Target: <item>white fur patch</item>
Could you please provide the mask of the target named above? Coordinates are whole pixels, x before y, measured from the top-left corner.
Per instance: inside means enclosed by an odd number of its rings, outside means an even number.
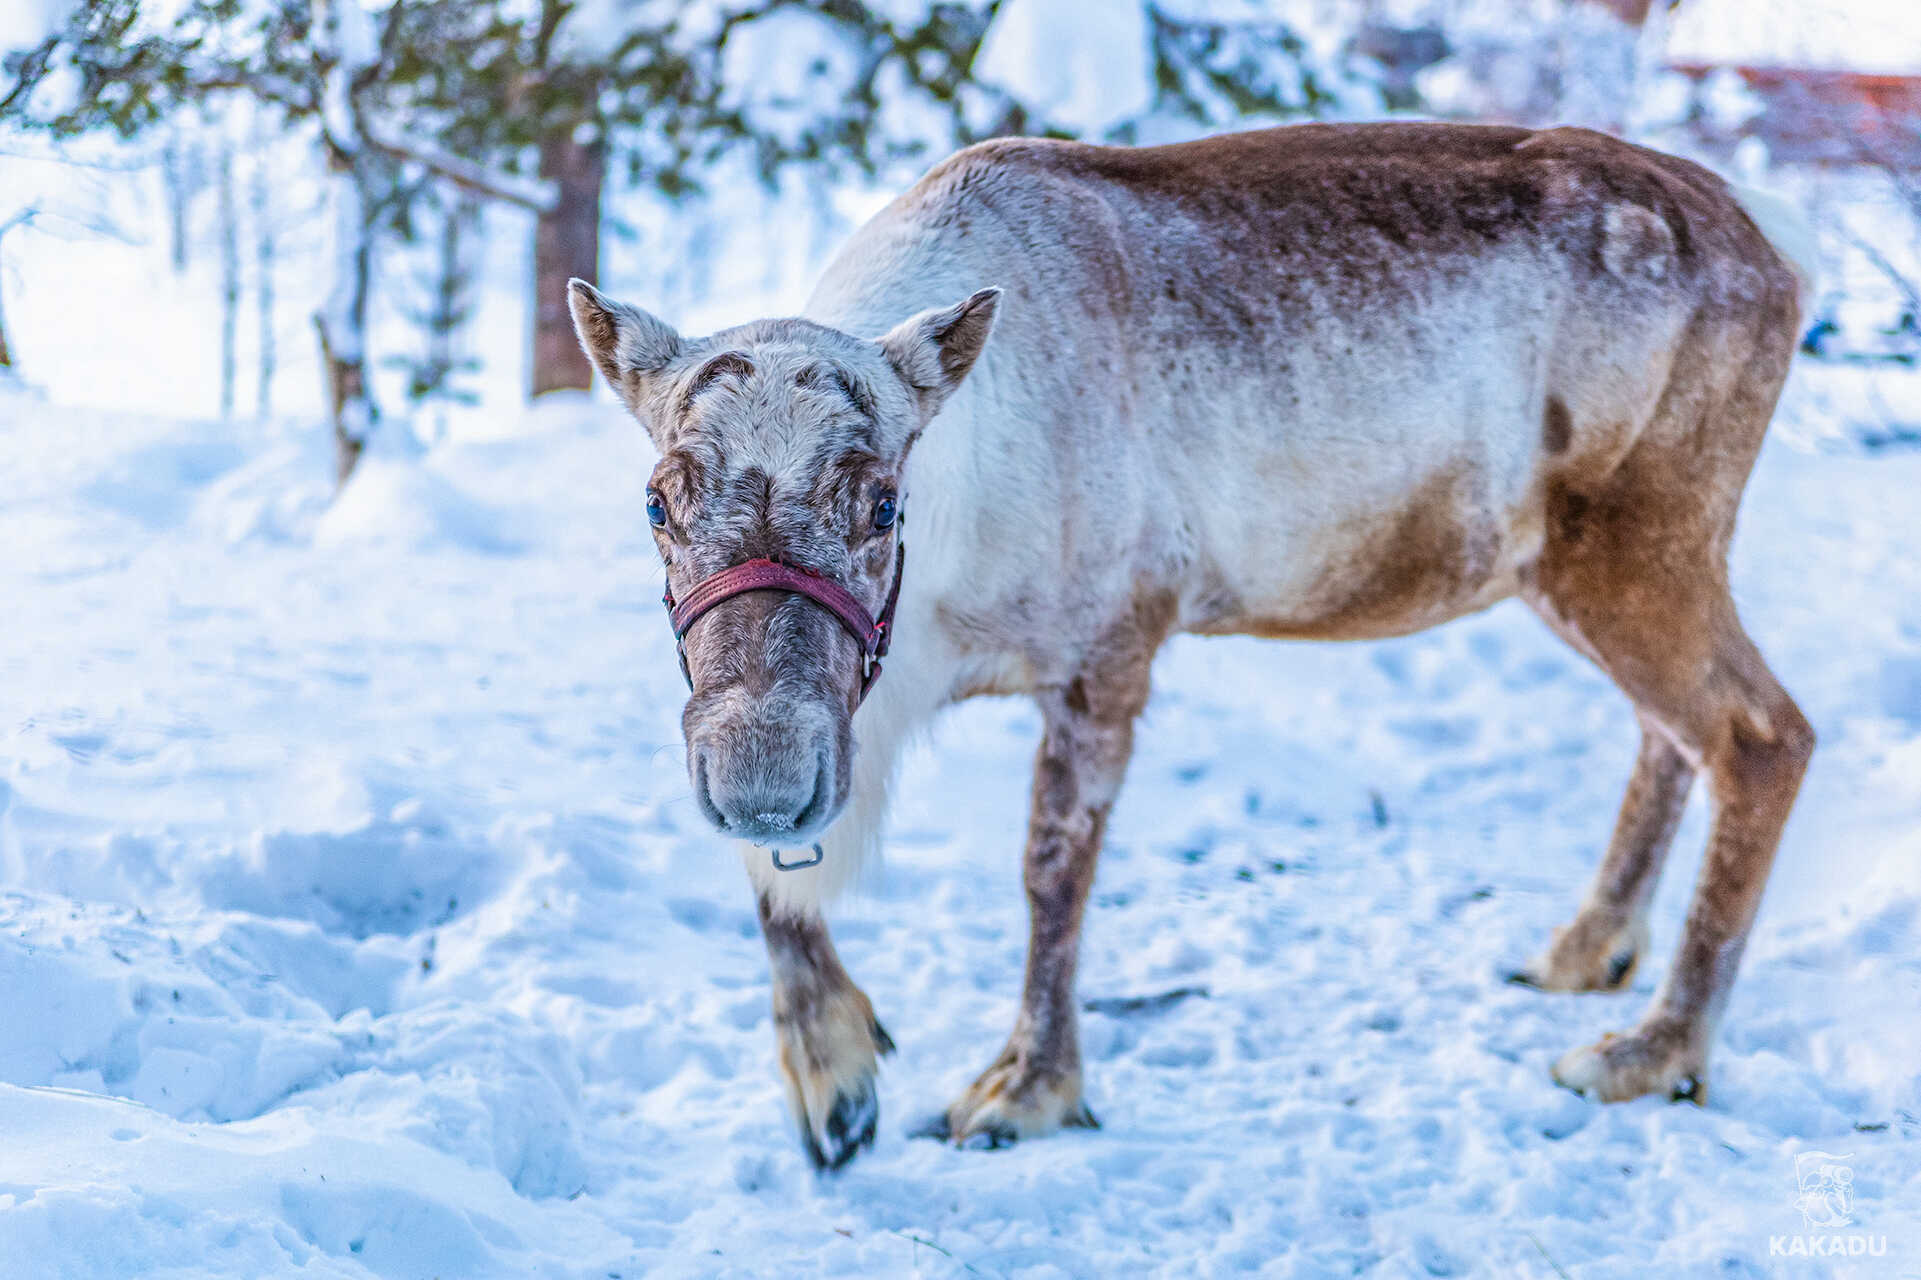
[[[1794,204],[1778,194],[1751,187],[1730,183],[1731,188],[1748,217],[1796,272],[1801,282],[1801,298],[1804,308],[1815,297],[1819,287],[1819,254],[1817,237],[1810,221]]]

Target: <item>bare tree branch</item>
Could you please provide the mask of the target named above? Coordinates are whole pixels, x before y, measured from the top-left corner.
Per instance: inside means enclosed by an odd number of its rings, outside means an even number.
[[[299,114],[309,114],[318,109],[309,87],[296,81],[264,73],[229,67],[194,76],[192,83],[197,91],[205,93],[228,91],[244,91],[264,101],[283,106]]]
[[[417,163],[453,185],[484,198],[506,202],[537,213],[551,209],[557,197],[551,183],[500,173],[417,138],[402,138],[368,121],[362,124],[365,141],[377,151],[399,161]],[[286,79],[233,68],[196,77],[195,83],[204,92],[241,91],[305,114],[318,109],[308,87]]]
[[[1871,141],[1871,131],[1862,128],[1853,133],[1854,149],[1858,159],[1867,166],[1878,170],[1889,180],[1897,195],[1917,224],[1921,224],[1921,173],[1921,129],[1913,129],[1908,159]],[[1872,133],[1901,131],[1903,126],[1878,110],[1874,114],[1883,128]]]
[[[1842,234],[1896,289],[1902,296],[1907,307],[1917,316],[1921,316],[1921,289],[1905,275],[1872,243],[1842,223],[1840,229]]]
[[[484,198],[506,202],[536,213],[549,212],[555,205],[559,196],[552,182],[501,173],[453,154],[420,139],[401,139],[369,123],[362,126],[365,141],[377,151],[399,161],[416,163],[455,186]]]
[[[43,203],[31,203],[20,208],[0,222],[0,237],[17,228],[34,226],[43,234],[50,234],[62,239],[74,239],[84,235],[96,235],[131,245],[141,243],[138,238],[113,221],[108,214],[95,212],[76,212],[70,209],[51,207]],[[67,224],[65,232],[58,230],[59,224]]]

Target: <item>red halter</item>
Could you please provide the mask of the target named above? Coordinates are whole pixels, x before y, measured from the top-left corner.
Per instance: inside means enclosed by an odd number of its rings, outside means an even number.
[[[669,588],[662,597],[673,627],[682,671],[691,692],[693,685],[684,647],[684,638],[695,622],[723,601],[751,591],[780,590],[804,596],[827,609],[862,647],[862,674],[859,698],[862,702],[881,672],[881,660],[888,652],[892,623],[904,571],[905,540],[899,541],[893,583],[877,620],[844,586],[815,572],[761,557],[723,570],[698,583],[683,600],[676,602]]]

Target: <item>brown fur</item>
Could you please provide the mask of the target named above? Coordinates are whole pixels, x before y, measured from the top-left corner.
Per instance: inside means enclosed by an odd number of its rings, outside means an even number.
[[[1549,395],[1544,415],[1542,441],[1544,449],[1551,454],[1557,454],[1567,450],[1572,440],[1572,427],[1571,416],[1565,403],[1557,396]]]

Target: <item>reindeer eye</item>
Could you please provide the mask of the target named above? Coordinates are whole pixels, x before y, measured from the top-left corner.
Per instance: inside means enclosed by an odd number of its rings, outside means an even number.
[[[896,521],[898,513],[898,505],[895,497],[890,494],[882,496],[876,504],[873,515],[873,525],[875,529],[883,531],[891,527]]]
[[[646,495],[646,502],[645,511],[650,524],[657,528],[664,528],[666,524],[666,510],[659,493],[649,488]]]

